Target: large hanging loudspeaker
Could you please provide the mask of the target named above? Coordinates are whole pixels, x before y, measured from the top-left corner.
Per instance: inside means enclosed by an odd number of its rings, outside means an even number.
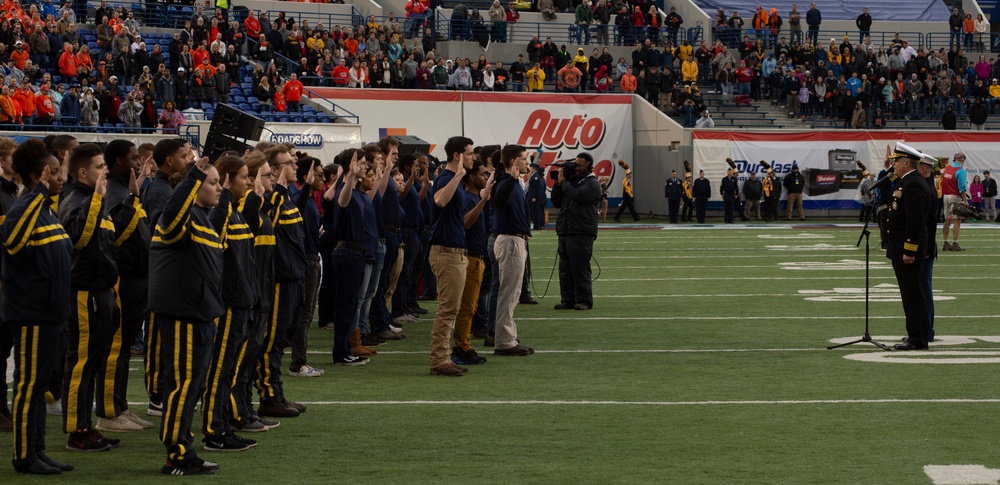
[[[227,151],[235,151],[241,156],[248,150],[252,148],[251,146],[235,139],[231,137],[211,132],[207,136],[203,155],[207,157],[213,162],[219,158],[221,154]]]
[[[251,115],[239,109],[228,104],[218,103],[208,132],[249,140],[259,141],[265,122],[262,118]]]
[[[393,136],[399,142],[398,153],[400,156],[408,154],[419,153],[428,153],[430,147],[429,143],[415,136]]]

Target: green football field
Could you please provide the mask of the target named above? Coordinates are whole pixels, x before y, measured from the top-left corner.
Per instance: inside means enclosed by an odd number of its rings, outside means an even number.
[[[865,247],[856,248],[860,226],[810,223],[801,225],[658,226],[646,225],[603,226],[595,247],[595,308],[590,311],[553,311],[558,299],[557,274],[542,299],[555,259],[555,233],[538,231],[530,243],[537,306],[520,305],[515,313],[521,340],[538,352],[528,357],[492,357],[491,349],[476,346],[490,360],[459,379],[428,376],[429,317],[404,328],[410,338],[380,347],[370,366],[355,368],[331,366],[332,332],[312,328],[310,335],[311,364],[327,371],[321,378],[285,377],[287,397],[310,405],[307,412],[266,433],[249,434],[261,444],[243,453],[199,453],[222,466],[213,478],[181,479],[217,483],[489,483],[867,484],[994,483],[1000,480],[998,364],[1000,360],[999,224],[965,224],[960,242],[968,251],[942,253],[935,266],[936,340],[926,352],[887,352],[865,343],[827,351],[826,346],[860,337],[865,329]],[[49,446],[53,457],[74,463],[78,469],[44,483],[151,483],[178,479],[158,475],[165,454],[154,430],[120,436],[124,446],[106,453],[76,454],[63,450],[64,438],[55,419],[49,420]],[[906,334],[895,279],[874,232],[872,249],[870,324],[873,338],[891,345]],[[135,360],[130,398],[140,415],[145,411],[139,360]],[[31,483],[44,479],[16,476],[8,465],[0,467],[0,483]],[[431,317],[436,304],[424,301]]]

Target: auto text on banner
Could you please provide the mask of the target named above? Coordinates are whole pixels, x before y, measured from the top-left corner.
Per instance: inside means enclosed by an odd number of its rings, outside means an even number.
[[[619,166],[619,159],[632,166],[633,144],[631,97],[615,95],[578,95],[548,94],[536,95],[464,93],[464,133],[478,144],[497,143],[516,143],[525,146],[546,173],[547,184],[550,190],[553,182],[548,175],[551,163],[561,160],[573,160],[579,152],[589,152],[595,160],[594,175],[600,178],[607,177],[609,181],[609,198],[621,197],[621,181],[625,170]]]

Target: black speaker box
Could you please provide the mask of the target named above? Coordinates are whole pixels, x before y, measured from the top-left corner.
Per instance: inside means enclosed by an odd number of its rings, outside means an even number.
[[[241,157],[247,150],[252,148],[251,146],[235,139],[231,137],[212,132],[210,131],[207,136],[203,155],[207,157],[213,162],[219,158],[221,154],[227,151],[236,151]]]
[[[393,138],[397,139],[399,143],[398,153],[400,156],[408,154],[419,153],[428,153],[430,147],[429,143],[415,136],[394,136]]]
[[[209,133],[215,133],[228,136],[250,140],[259,140],[265,123],[263,119],[249,114],[237,108],[227,104],[219,103],[216,107],[212,122],[209,129]]]

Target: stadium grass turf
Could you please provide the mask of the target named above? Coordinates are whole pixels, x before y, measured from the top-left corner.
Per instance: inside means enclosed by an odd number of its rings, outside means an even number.
[[[245,435],[261,442],[255,449],[240,453],[200,452],[200,413],[194,427],[200,456],[221,464],[211,483],[642,483],[727,484],[932,483],[923,470],[924,465],[979,464],[1000,469],[995,449],[996,415],[997,400],[995,363],[941,364],[872,363],[845,359],[845,355],[883,353],[868,343],[827,352],[831,339],[860,337],[864,329],[863,301],[807,301],[800,290],[864,289],[864,248],[854,248],[860,228],[811,225],[695,229],[671,226],[664,230],[603,229],[596,243],[595,308],[587,312],[551,310],[558,299],[557,275],[539,305],[520,305],[516,314],[521,339],[539,352],[524,358],[495,357],[477,341],[477,349],[490,360],[459,379],[428,376],[429,317],[404,328],[410,338],[382,346],[370,365],[356,369],[331,366],[332,332],[310,328],[310,363],[327,371],[321,378],[284,377],[287,397],[311,405],[302,417],[284,420],[275,431]],[[962,232],[963,253],[943,252],[935,267],[935,289],[949,299],[936,301],[938,336],[997,336],[998,230],[984,224]],[[51,456],[77,465],[73,472],[45,479],[46,483],[155,483],[178,480],[157,474],[165,456],[155,430],[118,435],[124,446],[106,453],[82,454],[65,451],[58,418],[49,418],[48,441]],[[872,335],[891,346],[904,332],[901,303],[888,291],[870,306]],[[530,242],[535,290],[544,291],[555,256],[555,236],[552,230],[537,232]],[[873,233],[871,287],[896,284]],[[136,412],[145,415],[140,360],[134,359],[129,397]],[[1000,356],[1000,344],[978,340],[964,345],[931,344],[932,352],[986,350]],[[847,260],[850,270],[781,270],[780,263],[835,263]],[[0,467],[0,481],[29,484],[43,479],[15,475],[9,467]],[[421,302],[432,317],[436,303]],[[913,356],[895,351],[888,358]]]

